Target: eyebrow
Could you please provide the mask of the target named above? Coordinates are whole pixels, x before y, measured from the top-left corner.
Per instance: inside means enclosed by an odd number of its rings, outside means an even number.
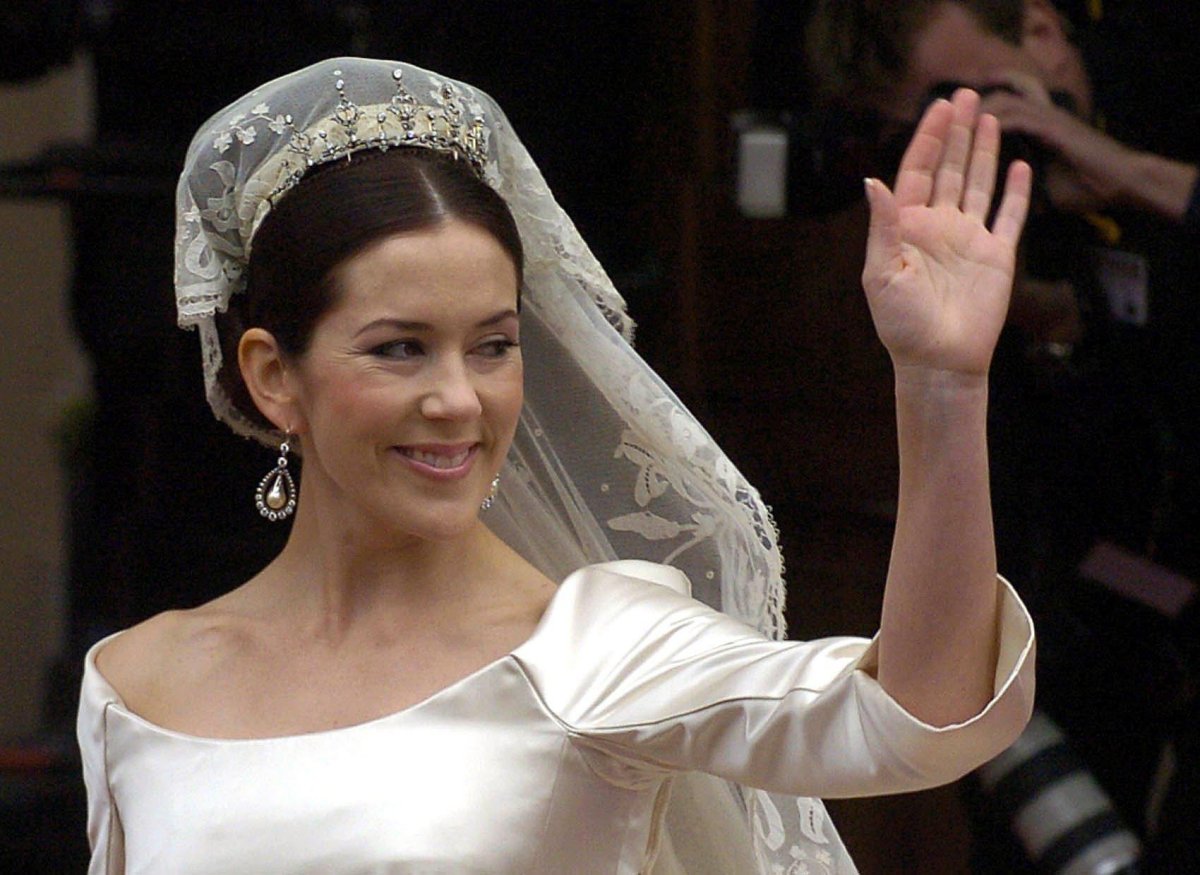
[[[428,323],[390,318],[384,318],[374,320],[361,328],[354,336],[357,337],[375,328],[386,327],[401,331],[422,332],[433,331],[433,326]],[[510,318],[518,318],[518,312],[510,308],[506,308],[476,323],[476,328],[484,328],[496,325]]]

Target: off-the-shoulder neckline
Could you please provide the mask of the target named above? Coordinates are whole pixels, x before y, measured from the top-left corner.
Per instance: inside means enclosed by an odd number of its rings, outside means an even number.
[[[569,585],[588,576],[589,572],[608,571],[622,576],[655,583],[677,591],[686,590],[688,582],[679,571],[652,563],[632,560],[620,560],[586,566],[573,572],[564,579],[550,599],[531,635],[511,650],[446,685],[420,700],[395,711],[343,726],[277,735],[241,737],[206,736],[169,728],[141,716],[127,706],[119,693],[107,680],[96,665],[96,656],[105,645],[123,634],[124,630],[110,634],[92,645],[85,656],[83,694],[100,700],[100,705],[143,730],[158,736],[191,743],[209,745],[260,745],[294,743],[307,740],[315,741],[325,738],[367,730],[400,720],[423,709],[431,707],[507,663],[518,660],[522,651],[532,646],[544,629],[553,612],[552,608]]]

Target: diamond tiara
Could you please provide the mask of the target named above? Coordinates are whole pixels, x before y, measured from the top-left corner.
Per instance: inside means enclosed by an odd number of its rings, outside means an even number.
[[[366,148],[388,149],[392,146],[413,145],[450,152],[469,161],[476,173],[482,175],[487,157],[487,145],[484,133],[484,118],[478,114],[466,121],[461,97],[452,85],[444,82],[438,91],[440,106],[422,106],[404,85],[404,71],[396,69],[390,73],[396,84],[396,94],[382,107],[361,108],[346,96],[346,80],[342,79],[342,71],[336,69],[337,108],[331,118],[344,135],[340,138],[331,137],[328,129],[319,126],[313,133],[293,130],[288,149],[303,157],[308,167]],[[364,125],[365,114],[374,112],[374,125]],[[287,125],[293,125],[289,115],[283,117]]]
[[[250,240],[268,212],[282,195],[299,183],[311,168],[372,148],[384,151],[396,147],[415,147],[435,150],[465,161],[479,178],[486,180],[489,132],[480,108],[468,104],[459,88],[448,82],[435,82],[428,101],[422,102],[406,88],[402,69],[394,68],[391,74],[395,89],[389,102],[361,105],[348,98],[341,69],[332,70],[338,101],[332,113],[301,130],[291,114],[273,114],[267,102],[259,103],[246,114],[238,114],[215,137],[211,145],[221,155],[237,141],[243,148],[253,146],[258,139],[257,123],[265,121],[267,129],[278,137],[287,137],[286,145],[256,168],[246,182],[232,191],[241,225],[241,240],[248,258]]]
[[[270,196],[273,200],[300,180],[307,169],[373,147],[382,150],[404,146],[429,148],[451,154],[470,163],[476,174],[482,178],[487,158],[487,139],[483,116],[468,113],[458,90],[450,83],[442,83],[435,94],[438,105],[420,104],[405,86],[401,68],[392,71],[396,91],[389,103],[364,107],[356,104],[347,97],[341,70],[333,70],[339,99],[337,108],[326,121],[304,131],[296,130],[290,115],[284,116],[283,121],[290,134],[288,151],[304,162],[282,180]]]

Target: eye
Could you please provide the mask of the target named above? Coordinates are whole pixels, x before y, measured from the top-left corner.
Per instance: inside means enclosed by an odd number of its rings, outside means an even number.
[[[369,350],[370,355],[385,358],[403,360],[414,358],[423,354],[424,349],[420,342],[413,340],[397,340],[378,345]]]
[[[517,342],[508,338],[496,338],[484,342],[475,347],[474,352],[487,358],[497,359],[502,358],[508,354],[511,350],[519,346]]]

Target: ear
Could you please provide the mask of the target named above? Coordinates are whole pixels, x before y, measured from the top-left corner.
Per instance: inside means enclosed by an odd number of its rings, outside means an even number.
[[[244,332],[238,344],[238,363],[242,378],[251,398],[261,413],[281,431],[298,434],[305,428],[294,371],[278,342],[271,333],[264,329],[255,327]]]

